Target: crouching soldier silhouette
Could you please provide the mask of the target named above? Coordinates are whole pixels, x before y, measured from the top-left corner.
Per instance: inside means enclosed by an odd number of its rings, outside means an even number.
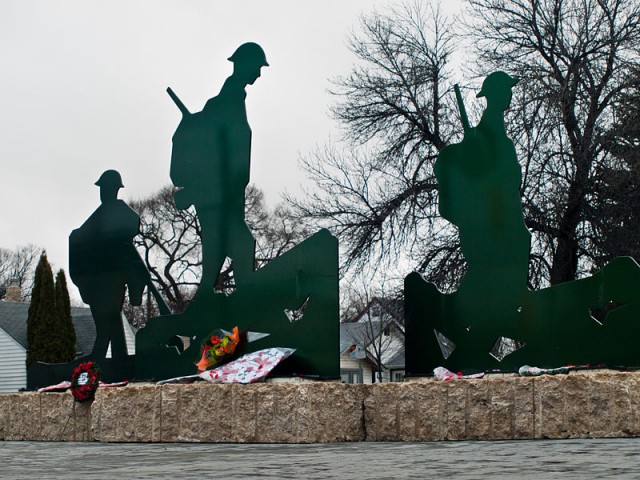
[[[121,312],[127,285],[131,304],[140,306],[144,288],[150,281],[148,272],[132,242],[133,237],[139,232],[140,217],[124,201],[117,199],[118,191],[123,186],[120,174],[114,170],[106,170],[95,184],[100,187],[101,204],[80,228],[73,231],[69,238],[70,276],[80,292],[83,301],[90,306],[96,329],[96,339],[91,357],[95,360],[104,359],[110,343],[112,359],[127,357],[127,350],[122,321]]]

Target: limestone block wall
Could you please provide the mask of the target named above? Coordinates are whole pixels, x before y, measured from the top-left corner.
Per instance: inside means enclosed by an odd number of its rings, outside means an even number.
[[[105,389],[98,394],[92,408],[91,435],[95,440],[113,442],[226,442],[293,443],[359,441],[366,439],[362,419],[362,408],[365,392],[365,386],[334,383],[294,383],[239,385],[214,385],[199,383],[191,385],[173,385]]]
[[[434,381],[380,384],[370,389],[365,399],[365,422],[368,441],[498,440],[503,439],[583,438],[623,437],[640,436],[640,373],[604,372],[528,378],[514,377],[455,381],[443,383]]]
[[[619,437],[640,436],[640,373],[605,372],[529,378],[511,377],[446,382],[422,381],[368,385],[352,385],[336,383],[286,383],[243,385],[213,385],[201,383],[190,385],[138,386],[99,390],[92,404],[78,404],[69,393],[28,393],[0,395],[0,440],[138,442],[227,442],[296,443],[358,441],[417,441]]]
[[[91,405],[76,403],[70,393],[56,393],[44,394],[31,393],[27,394],[6,394],[0,395],[0,440],[62,441],[92,441],[91,428]]]
[[[139,442],[226,442],[293,443],[358,441],[365,440],[362,407],[366,391],[364,385],[349,385],[338,383],[295,383],[236,385],[215,385],[200,383],[191,385],[129,386],[125,388],[99,389],[92,404],[77,404],[70,393],[28,393],[0,395],[0,440]]]

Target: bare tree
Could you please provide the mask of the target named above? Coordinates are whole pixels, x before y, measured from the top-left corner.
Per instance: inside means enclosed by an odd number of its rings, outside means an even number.
[[[134,241],[151,275],[152,280],[173,311],[182,313],[197,287],[201,269],[200,260],[201,253],[200,240],[200,227],[194,210],[176,210],[173,200],[173,187],[167,186],[147,198],[130,202],[130,206],[140,214],[141,224],[140,232]]]
[[[600,180],[604,198],[610,200],[602,204],[602,215],[609,220],[606,230],[600,229],[595,237],[596,247],[603,252],[603,261],[607,261],[616,256],[631,256],[640,260],[640,91],[640,71],[635,73],[636,81],[634,87],[623,95],[617,108],[613,126],[609,133],[608,142],[605,147],[618,161],[618,167],[613,166],[601,174]]]
[[[426,6],[424,2],[415,2],[399,9],[392,9],[362,17],[361,33],[352,35],[348,45],[359,61],[350,75],[335,80],[333,93],[339,101],[331,112],[344,128],[343,149],[334,145],[316,151],[303,160],[303,166],[317,186],[304,200],[288,198],[298,215],[328,227],[339,237],[344,254],[342,268],[359,270],[369,265],[385,265],[403,256],[416,266],[437,265],[445,268],[429,268],[428,274],[435,277],[442,275],[441,284],[451,280],[448,272],[458,269],[462,259],[456,246],[457,231],[437,220],[437,187],[432,168],[439,150],[451,141],[454,131],[453,100],[449,90],[449,61],[455,45],[451,21],[436,7]]]
[[[459,39],[472,38],[477,60],[474,75],[479,79],[493,70],[504,70],[522,79],[515,90],[508,122],[524,173],[521,191],[526,224],[533,232],[529,284],[533,288],[574,279],[602,265],[613,253],[612,226],[608,220],[612,204],[628,215],[633,202],[620,194],[637,190],[635,179],[621,190],[614,178],[634,179],[632,165],[611,153],[611,133],[621,101],[630,88],[637,88],[640,44],[639,3],[634,0],[468,0],[472,18],[457,38],[451,23],[434,7],[433,11],[414,2],[401,9],[364,16],[360,34],[351,38],[350,47],[360,62],[347,77],[338,79],[334,93],[339,101],[332,111],[345,130],[345,149],[332,146],[304,158],[304,166],[318,187],[306,200],[291,200],[299,214],[329,227],[338,235],[345,253],[343,267],[359,272],[366,264],[386,266],[406,261],[445,291],[455,289],[466,268],[456,230],[437,215],[437,189],[432,167],[439,150],[461,132],[453,106],[448,63]],[[627,220],[618,239],[633,235]],[[472,112],[484,107],[479,101],[467,104]]]
[[[259,269],[295,246],[313,233],[306,223],[297,218],[288,206],[281,204],[276,205],[273,209],[268,208],[265,202],[263,192],[254,186],[248,185],[245,196],[245,220],[256,241],[255,262],[255,267]]]
[[[22,301],[29,302],[33,285],[36,261],[44,249],[31,244],[20,246],[13,249],[0,248],[0,297],[4,297],[8,287],[13,286],[20,288]]]
[[[640,3],[632,0],[468,0],[474,17],[468,26],[473,36],[478,62],[476,70],[480,75],[499,68],[522,78],[512,103],[511,130],[524,170],[522,193],[527,225],[535,234],[532,262],[533,283],[557,283],[573,279],[602,264],[609,256],[598,240],[610,230],[608,203],[616,200],[604,186],[612,173],[625,170],[625,166],[605,148],[621,97],[639,81],[634,74],[640,64],[638,53],[640,46]]]

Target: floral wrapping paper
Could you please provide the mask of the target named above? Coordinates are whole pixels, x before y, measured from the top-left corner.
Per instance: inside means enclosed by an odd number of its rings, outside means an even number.
[[[253,383],[265,377],[282,361],[291,355],[295,349],[285,348],[268,348],[247,354],[238,359],[211,370],[206,371],[199,374],[200,377],[212,383],[243,383],[241,384]]]

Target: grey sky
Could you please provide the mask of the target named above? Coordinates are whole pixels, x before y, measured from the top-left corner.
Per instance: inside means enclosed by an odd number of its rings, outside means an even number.
[[[191,111],[197,111],[216,94],[233,66],[226,59],[242,42],[255,41],[263,47],[271,66],[263,70],[262,78],[248,88],[247,111],[253,134],[251,181],[266,192],[268,201],[275,203],[286,189],[296,194],[304,178],[297,166],[298,157],[339,134],[327,114],[330,101],[328,79],[349,72],[354,59],[345,44],[346,35],[358,24],[358,16],[375,8],[383,9],[397,1],[351,0],[295,1],[253,0],[220,1],[208,0],[120,0],[105,2],[89,0],[0,0],[0,158],[3,164],[1,247],[32,243],[45,247],[55,268],[68,268],[67,239],[72,229],[79,227],[99,204],[98,188],[93,185],[102,171],[113,167],[121,172],[125,186],[119,197],[126,199],[144,196],[169,183],[170,140],[181,115],[164,90],[170,85]]]

